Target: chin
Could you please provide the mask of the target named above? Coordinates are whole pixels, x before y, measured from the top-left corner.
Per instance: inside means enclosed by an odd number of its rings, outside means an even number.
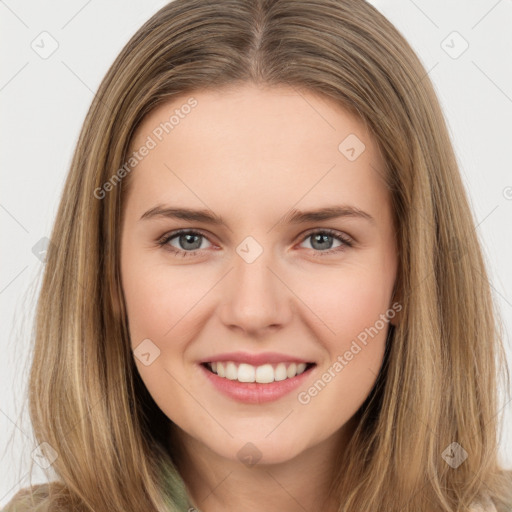
[[[252,438],[246,435],[243,439],[237,438],[230,440],[229,445],[231,449],[223,450],[213,449],[218,455],[225,458],[244,465],[248,467],[267,465],[272,465],[285,463],[297,457],[306,447],[301,447],[297,441],[293,438],[284,439],[278,436],[274,439],[257,437]]]

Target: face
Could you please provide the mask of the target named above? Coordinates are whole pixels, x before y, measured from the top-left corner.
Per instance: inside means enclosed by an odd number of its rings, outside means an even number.
[[[156,403],[190,440],[220,457],[236,461],[253,449],[260,463],[277,463],[294,458],[304,451],[334,439],[370,393],[382,364],[390,314],[395,312],[392,294],[396,276],[397,258],[389,192],[384,185],[384,162],[364,123],[330,100],[286,87],[263,89],[248,85],[224,90],[204,91],[176,98],[151,112],[138,128],[130,149],[144,155],[130,173],[130,186],[124,204],[121,250],[122,285],[128,314],[131,343],[138,372]],[[182,212],[205,210],[216,222],[203,215]],[[328,208],[323,214],[304,214]]]

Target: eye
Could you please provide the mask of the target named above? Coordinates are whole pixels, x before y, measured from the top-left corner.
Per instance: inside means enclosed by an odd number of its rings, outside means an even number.
[[[308,238],[312,240],[311,245],[314,250],[314,257],[321,257],[342,251],[349,247],[353,246],[352,240],[347,236],[334,230],[328,229],[317,230],[308,232],[303,239],[303,244]],[[341,243],[337,247],[333,248],[332,247],[333,242],[328,239],[334,239]]]
[[[175,254],[185,257],[199,255],[205,248],[202,242],[209,239],[205,235],[196,230],[190,230],[182,229],[166,235],[156,242],[158,245]],[[334,230],[328,229],[317,230],[308,232],[302,239],[302,243],[309,239],[312,239],[312,249],[315,257],[324,256],[339,252],[353,246],[352,240],[347,236]],[[332,249],[333,242],[328,239],[334,239],[338,241],[339,245]],[[176,239],[177,247],[170,242]]]
[[[196,256],[198,251],[202,251],[202,239],[207,240],[207,238],[200,232],[192,230],[180,230],[164,236],[163,238],[158,241],[158,245],[161,246],[175,254],[185,256]],[[178,248],[170,244],[173,239],[177,239]]]

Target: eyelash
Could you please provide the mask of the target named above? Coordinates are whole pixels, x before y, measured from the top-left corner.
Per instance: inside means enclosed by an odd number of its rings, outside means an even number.
[[[181,250],[167,244],[174,238],[182,234],[198,235],[209,240],[207,236],[200,232],[195,230],[181,229],[165,235],[161,239],[157,241],[157,245],[171,252],[176,255],[180,255],[184,257],[192,256],[196,256],[204,250],[201,249],[197,249],[190,251]],[[319,229],[308,232],[304,235],[301,241],[301,243],[315,234],[327,234],[343,243],[339,247],[322,251],[317,251],[312,249],[315,254],[315,257],[324,257],[344,250],[348,247],[352,247],[353,243],[352,240],[336,231],[331,229]]]

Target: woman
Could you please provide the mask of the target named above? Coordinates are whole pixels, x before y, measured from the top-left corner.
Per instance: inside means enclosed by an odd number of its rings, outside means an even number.
[[[105,77],[84,123],[54,227],[38,308],[34,359],[30,379],[30,413],[40,448],[58,476],[58,481],[19,492],[5,510],[185,511],[251,510],[414,511],[511,510],[512,476],[497,463],[497,376],[507,374],[487,277],[472,217],[439,104],[424,68],[402,36],[377,10],[363,1],[174,1],[157,12],[127,44]]]

